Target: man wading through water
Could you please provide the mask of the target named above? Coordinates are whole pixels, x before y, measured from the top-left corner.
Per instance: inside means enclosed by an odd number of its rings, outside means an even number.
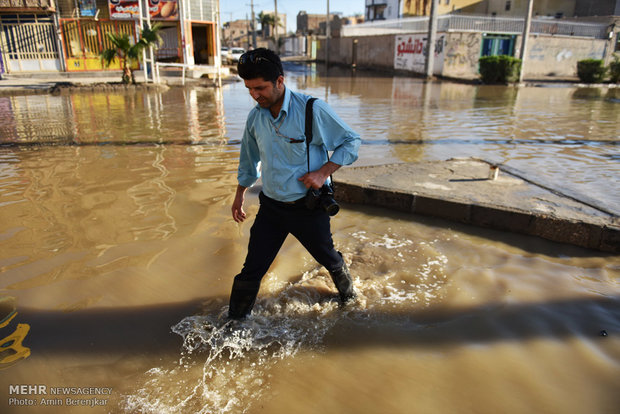
[[[312,138],[308,146],[305,137],[306,103],[312,97],[289,90],[284,84],[284,75],[280,58],[271,50],[260,48],[241,55],[238,64],[238,72],[253,99],[259,104],[249,112],[241,144],[238,172],[238,185],[232,208],[232,216],[236,222],[243,222],[246,217],[243,207],[245,192],[261,176],[263,187],[259,195],[260,207],[251,230],[247,256],[241,272],[235,277],[230,298],[229,317],[235,319],[245,318],[251,312],[263,277],[268,270],[288,234],[293,234],[320,264],[328,270],[338,290],[341,302],[345,303],[355,297],[351,278],[341,254],[335,250],[331,234],[329,214],[336,214],[330,209],[338,207],[330,196],[330,175],[343,165],[349,165],[357,159],[360,137],[341,120],[324,101],[313,101]],[[327,151],[334,151],[329,161]]]

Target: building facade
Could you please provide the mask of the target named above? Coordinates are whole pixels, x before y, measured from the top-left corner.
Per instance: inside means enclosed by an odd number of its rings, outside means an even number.
[[[383,20],[396,19],[401,17],[401,0],[366,0],[365,5],[365,20],[368,21]],[[431,0],[424,0],[429,1]]]
[[[214,65],[219,55],[218,0],[0,0],[0,51],[5,72],[58,71],[81,71],[119,69],[118,65],[105,68],[100,60],[100,53],[111,45],[107,33],[126,33],[135,41],[138,37],[141,29],[146,24],[158,23],[162,26],[161,33],[163,43],[155,52],[154,60],[162,62],[174,62],[188,64]]]
[[[565,18],[589,16],[601,16],[620,15],[620,0],[536,0],[533,4],[533,15],[560,18]],[[529,0],[438,0],[438,15],[457,12],[469,14],[479,14],[495,16],[506,16],[523,17],[527,12]],[[430,16],[431,0],[402,0],[402,16]],[[381,1],[387,4],[390,0],[366,0],[368,9],[368,3]]]
[[[251,24],[251,20],[238,20],[227,22],[223,25],[221,42],[223,46],[231,47],[232,46],[236,46],[243,47],[247,49],[249,44],[251,44],[251,35],[252,31]]]
[[[300,11],[297,15],[297,21],[296,34],[304,36],[307,35],[315,35],[322,34],[319,31],[319,27],[321,22],[325,22],[326,14],[309,14],[305,11]]]
[[[620,51],[620,16],[563,18],[543,16],[532,18],[523,64],[523,73],[529,78],[576,77],[577,62],[586,59],[602,59],[606,64],[612,60],[615,51]],[[490,55],[507,55],[521,58],[520,54],[525,17],[467,15],[462,12],[438,16],[433,73],[440,76],[464,79],[478,79],[479,58]],[[410,17],[391,21],[373,22],[343,28],[343,37],[329,42],[329,51],[323,47],[317,58],[322,59],[328,52],[331,62],[355,66],[415,73],[424,75],[425,51],[427,47],[429,17]]]
[[[57,6],[54,0],[0,0],[0,73],[5,73],[19,71],[36,71],[40,70],[51,71],[61,70],[60,50],[60,44],[56,35]]]

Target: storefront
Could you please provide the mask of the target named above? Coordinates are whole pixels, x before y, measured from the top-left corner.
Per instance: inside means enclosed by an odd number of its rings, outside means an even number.
[[[61,35],[67,71],[83,71],[100,70],[104,69],[100,56],[101,52],[111,45],[107,37],[107,33],[125,33],[129,34],[131,38],[136,39],[136,28],[134,22],[127,22],[106,20],[102,21],[74,19],[61,19],[60,23],[61,31]],[[117,61],[116,64],[112,64],[109,69],[121,69]]]
[[[155,61],[191,64],[213,64],[217,48],[216,44],[217,36],[216,26],[218,1],[206,0],[61,0],[61,13],[60,24],[64,56],[67,64],[67,71],[94,70],[105,70],[99,57],[102,51],[111,46],[107,33],[127,33],[132,40],[137,41],[142,25],[158,23],[161,27],[160,34],[163,43],[154,51]],[[113,66],[108,69],[119,69]]]
[[[12,8],[0,6],[0,73],[11,72],[52,71],[58,71],[62,68],[54,21],[53,8],[48,6],[35,8],[29,7],[16,7]],[[11,2],[15,5],[20,2]]]
[[[22,1],[24,6],[38,2],[37,8],[5,8],[0,1],[0,48],[2,69],[6,72],[118,70],[118,63],[106,68],[102,63],[100,56],[103,51],[112,46],[107,34],[112,33],[128,34],[133,42],[137,40],[143,25],[157,23],[161,26],[160,35],[163,43],[153,52],[155,61],[188,64],[216,65],[218,49],[218,33],[217,29],[219,0],[57,0],[57,5],[51,0],[10,0],[12,5]]]

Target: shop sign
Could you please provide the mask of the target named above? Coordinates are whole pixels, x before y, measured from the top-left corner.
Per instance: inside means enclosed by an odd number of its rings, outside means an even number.
[[[140,19],[140,11],[139,4],[138,0],[109,0],[109,10],[111,19],[120,19],[124,20],[131,19]]]
[[[151,20],[178,20],[178,0],[148,0],[148,8]],[[136,20],[140,18],[140,13],[139,0],[109,0],[109,5],[110,17],[113,19],[124,19],[122,20],[132,19]]]
[[[150,18],[154,20],[179,20],[178,9],[178,0],[149,0],[149,8]]]

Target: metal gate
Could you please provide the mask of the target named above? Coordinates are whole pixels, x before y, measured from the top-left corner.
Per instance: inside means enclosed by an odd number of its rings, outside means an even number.
[[[40,17],[32,16],[27,18],[17,16],[11,18],[3,17],[0,21],[0,48],[5,71],[9,73],[14,72],[61,71],[61,66],[57,40],[52,17]]]
[[[65,53],[67,71],[79,71],[113,69],[120,69],[120,62],[114,61],[109,68],[104,68],[100,56],[101,52],[112,45],[107,37],[107,33],[124,33],[129,35],[132,39],[136,39],[135,22],[103,20],[99,21],[91,20],[69,19],[61,19],[60,24],[62,32],[63,46]],[[134,64],[136,69],[138,64]]]

